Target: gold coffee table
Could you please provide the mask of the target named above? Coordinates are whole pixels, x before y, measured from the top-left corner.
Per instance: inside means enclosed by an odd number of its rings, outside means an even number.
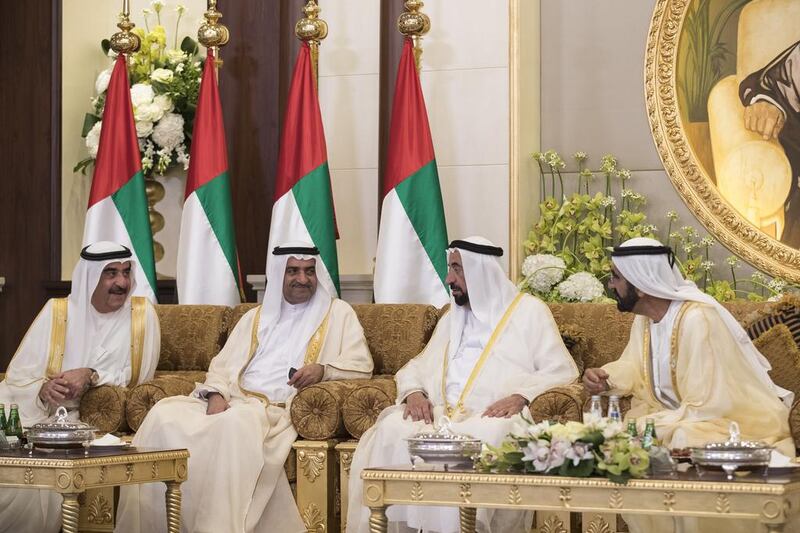
[[[570,513],[584,513],[584,531],[615,531],[615,515],[624,513],[669,516],[684,516],[758,520],[768,533],[781,532],[791,517],[800,512],[800,473],[795,469],[778,470],[766,477],[753,473],[734,481],[727,481],[722,473],[706,473],[701,477],[694,471],[659,478],[632,480],[622,486],[603,478],[572,478],[556,476],[478,473],[472,470],[444,470],[429,467],[413,469],[406,467],[365,469],[361,476],[364,481],[364,504],[371,509],[369,523],[371,533],[385,533],[387,529],[386,507],[393,505],[427,505],[459,507],[462,533],[474,533],[476,508],[537,510],[537,524],[543,523],[545,531],[569,531]]]
[[[187,449],[164,450],[158,449],[124,448],[100,451],[90,449],[88,454],[84,454],[83,450],[57,451],[34,450],[32,454],[25,450],[0,451],[0,487],[52,490],[62,494],[62,533],[78,533],[79,507],[78,496],[89,489],[153,482],[166,482],[166,504],[169,533],[180,533],[180,511],[181,501],[180,484],[187,479],[187,461],[189,454]]]

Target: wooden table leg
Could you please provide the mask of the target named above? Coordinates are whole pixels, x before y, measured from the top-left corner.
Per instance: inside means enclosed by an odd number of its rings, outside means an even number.
[[[62,515],[62,533],[78,533],[79,517],[79,509],[78,494],[63,494],[63,499],[61,507]]]
[[[387,533],[388,521],[386,515],[386,509],[383,505],[379,507],[370,507],[370,512],[369,523],[370,533]]]
[[[459,507],[460,521],[460,529],[461,533],[476,533],[476,508],[463,507]]]
[[[169,481],[171,482],[165,482],[167,487],[166,494],[166,509],[168,529],[168,533],[180,533],[181,525],[181,499],[180,482]]]

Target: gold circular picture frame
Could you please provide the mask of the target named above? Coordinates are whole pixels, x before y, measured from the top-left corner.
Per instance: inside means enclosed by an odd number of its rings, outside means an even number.
[[[800,196],[794,203],[789,201],[800,188],[797,182],[798,161],[791,165],[792,150],[784,150],[785,142],[777,133],[769,138],[745,126],[746,107],[763,100],[779,105],[774,98],[752,96],[759,92],[746,86],[753,81],[765,84],[766,74],[775,70],[783,55],[800,53],[800,2],[794,0],[752,0],[657,0],[651,22],[645,54],[645,94],[649,122],[657,150],[670,180],[691,211],[715,238],[736,254],[760,270],[795,283],[800,282],[800,214],[794,217],[790,205],[800,212]],[[781,135],[798,132],[784,126]]]

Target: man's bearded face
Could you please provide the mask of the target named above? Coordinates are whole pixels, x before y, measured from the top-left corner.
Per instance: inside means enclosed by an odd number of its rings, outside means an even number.
[[[467,289],[460,252],[455,249],[450,255],[448,259],[448,273],[445,281],[449,286],[455,302],[457,305],[462,306],[469,303],[469,295]]]
[[[130,275],[131,277],[131,261],[109,263],[102,271],[100,278],[91,298],[91,303],[96,310],[101,313],[106,313],[115,311],[121,308],[124,304],[131,286]]]
[[[309,301],[317,289],[317,279],[315,267],[316,259],[302,260],[289,256],[286,266],[283,284],[283,295],[285,300],[291,304],[297,304]]]
[[[640,298],[635,287],[626,280],[612,264],[611,277],[609,281],[608,286],[617,302],[617,307],[620,312],[633,312],[634,308],[638,302]]]

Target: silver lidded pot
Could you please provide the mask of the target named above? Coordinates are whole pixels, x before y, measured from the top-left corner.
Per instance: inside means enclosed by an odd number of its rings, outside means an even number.
[[[766,473],[774,447],[761,442],[753,441],[741,441],[739,425],[735,422],[730,422],[730,437],[726,442],[710,443],[705,446],[690,448],[692,461],[701,473],[704,467],[719,468],[725,471],[728,480],[733,480],[734,472],[739,469],[763,468]]]
[[[66,407],[60,406],[56,411],[54,420],[35,424],[29,428],[26,433],[28,443],[36,448],[55,449],[65,449],[88,448],[89,444],[95,439],[96,428],[80,421],[74,422],[68,420],[68,413]]]
[[[434,432],[421,432],[407,439],[409,452],[413,467],[420,459],[428,464],[438,464],[444,466],[445,470],[451,467],[467,467],[472,466],[474,461],[473,457],[481,453],[482,441],[471,436],[458,434],[452,431],[450,418],[442,415]]]

